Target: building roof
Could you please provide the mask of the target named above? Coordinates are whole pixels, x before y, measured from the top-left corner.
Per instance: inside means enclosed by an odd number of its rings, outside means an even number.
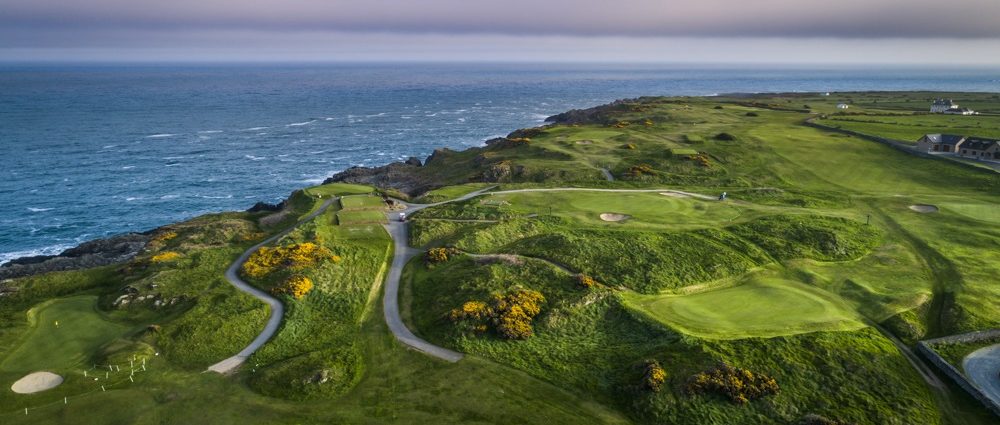
[[[968,108],[950,108],[945,111],[946,112],[972,112],[972,110]]]
[[[937,99],[933,101],[934,106],[935,105],[953,105],[955,104],[953,100],[951,99],[945,99],[941,98],[943,99]]]
[[[935,144],[952,145],[956,145],[960,143],[964,140],[966,140],[965,136],[945,134],[926,134],[924,137],[930,142]]]
[[[969,137],[963,145],[962,148],[964,149],[977,150],[984,151],[988,149],[992,146],[1000,143],[1000,140],[977,137]]]

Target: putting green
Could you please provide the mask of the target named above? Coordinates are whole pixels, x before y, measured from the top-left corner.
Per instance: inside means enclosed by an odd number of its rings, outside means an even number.
[[[604,227],[608,226],[684,228],[724,225],[738,218],[746,208],[723,202],[707,201],[688,197],[666,196],[656,192],[634,192],[566,191],[549,191],[547,192],[530,192],[493,195],[485,199],[508,202],[512,210],[522,214],[551,212],[555,215],[572,219],[583,225],[590,225]],[[614,213],[628,215],[630,219],[622,222],[610,223],[600,218],[603,213]]]
[[[996,204],[978,203],[945,203],[940,206],[946,211],[953,212],[973,219],[993,223],[1000,223],[1000,209]]]
[[[865,327],[859,316],[837,297],[823,291],[795,281],[770,278],[755,278],[737,286],[688,295],[643,295],[631,293],[625,296],[627,304],[646,314],[650,317],[682,332],[700,337],[714,339],[735,339],[751,337],[771,337],[821,331],[855,330]]]
[[[30,329],[20,340],[17,348],[10,353],[0,364],[0,371],[26,373],[41,370],[57,370],[67,369],[88,361],[97,349],[109,341],[122,335],[129,327],[108,321],[95,308],[97,298],[93,296],[81,296],[59,299],[44,303],[29,310]]]

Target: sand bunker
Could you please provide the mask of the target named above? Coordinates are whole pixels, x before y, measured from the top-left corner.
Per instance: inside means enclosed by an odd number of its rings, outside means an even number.
[[[604,221],[611,222],[620,222],[625,220],[631,217],[631,216],[625,214],[613,213],[600,213],[600,219]]]
[[[933,205],[921,204],[916,204],[908,207],[912,210],[921,213],[934,213],[939,211],[938,207]]]
[[[63,382],[63,378],[56,374],[49,372],[36,372],[25,376],[14,383],[11,388],[15,393],[26,394],[36,393],[54,388],[58,386]]]

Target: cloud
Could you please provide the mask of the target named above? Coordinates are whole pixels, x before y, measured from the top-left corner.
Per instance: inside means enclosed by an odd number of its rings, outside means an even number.
[[[19,37],[0,39],[0,47],[28,46],[33,38],[55,42],[55,35],[63,34],[62,44],[85,43],[92,34],[110,30],[157,30],[167,32],[204,31],[254,31],[264,33],[310,32],[383,32],[408,33],[601,36],[668,37],[911,38],[1000,38],[1000,1],[990,0],[621,0],[612,2],[604,0],[281,0],[257,1],[235,0],[180,0],[158,1],[117,0],[0,0],[0,26]]]

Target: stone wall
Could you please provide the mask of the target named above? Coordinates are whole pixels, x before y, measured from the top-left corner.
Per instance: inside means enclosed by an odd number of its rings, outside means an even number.
[[[1000,329],[988,330],[950,336],[917,342],[917,348],[920,353],[939,369],[973,397],[978,400],[991,411],[1000,417],[1000,405],[988,397],[959,371],[956,367],[945,360],[933,349],[933,345],[944,344],[971,343],[1000,337]]]

